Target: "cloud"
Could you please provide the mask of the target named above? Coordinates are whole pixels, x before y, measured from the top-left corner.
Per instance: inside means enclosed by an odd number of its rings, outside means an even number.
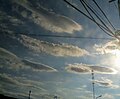
[[[53,32],[57,33],[61,33],[65,32],[71,34],[75,32],[73,31],[78,31],[82,30],[82,26],[77,23],[71,19],[65,16],[56,14],[56,13],[48,11],[48,10],[40,6],[37,9],[26,4],[18,2],[19,1],[13,1],[27,9],[28,10],[32,12],[32,15],[30,19],[34,21],[33,22],[37,24],[45,29],[50,31]]]
[[[116,70],[112,68],[99,66],[95,66],[84,64],[80,63],[82,64],[74,63],[76,64],[68,64],[68,65],[65,69],[69,72],[77,73],[80,74],[78,73],[82,74],[80,73],[86,74],[87,73],[91,73],[92,69],[94,72],[94,73],[105,74],[115,74],[118,72]]]
[[[9,69],[18,69],[19,67],[19,69],[24,67],[25,68],[22,64],[20,59],[14,54],[7,50],[6,49],[0,48],[0,68],[4,68],[7,67]]]
[[[21,37],[20,41],[23,45],[36,52],[40,53],[42,52],[56,56],[60,56],[63,57],[67,56],[78,57],[86,55],[88,55],[88,52],[87,51],[76,46],[65,44],[58,44],[50,43],[45,41],[41,41],[24,35],[21,35]]]
[[[118,71],[113,68],[108,67],[96,66],[90,66],[91,70],[94,70],[95,74],[96,73],[109,74],[116,74],[117,72]]]
[[[112,54],[116,54],[116,51],[119,50],[120,50],[120,45],[119,44],[120,42],[118,40],[114,40],[112,41],[105,43],[107,44],[100,45],[96,45],[95,44],[94,49],[101,54],[105,54],[109,53]]]
[[[120,98],[120,94],[115,94],[115,96],[119,96]]]
[[[65,88],[65,87],[57,88],[56,92],[58,93],[65,98],[69,97],[69,99],[79,98],[78,97],[81,99],[82,98],[82,96],[86,96],[86,93],[89,98],[92,97],[92,92],[89,91],[83,88],[82,89],[76,89],[76,88]],[[80,94],[81,98],[79,97]],[[87,99],[87,97],[85,99]],[[83,98],[84,99],[84,98]]]
[[[94,80],[95,83],[99,83],[97,84],[104,87],[114,88],[113,89],[119,88],[119,86],[118,85],[114,85],[113,83],[114,82],[109,79],[105,79],[103,78],[100,80]]]
[[[48,92],[46,90],[41,87],[43,87],[40,81],[35,81],[34,79],[34,81],[24,77],[11,76],[10,74],[3,73],[5,74],[0,74],[0,79],[1,79],[0,83],[1,83],[0,89],[1,89],[0,93],[4,94],[7,95],[5,94],[12,96],[12,97],[16,97],[16,95],[18,99],[18,97],[20,98],[28,96],[28,91],[31,90],[33,91],[31,92],[35,92],[37,93],[39,91],[44,93]],[[34,93],[32,96],[35,97]]]
[[[102,99],[115,99],[113,95],[107,93],[103,95],[102,94]]]
[[[27,60],[22,60],[22,62],[26,65],[31,67],[33,71],[42,71],[53,72],[57,71],[57,70],[47,65],[35,62],[34,62]]]
[[[57,71],[57,70],[51,67],[41,63],[37,63],[27,60],[23,60],[18,57],[14,54],[9,51],[6,50],[2,48],[0,48],[0,68],[14,69],[18,70],[23,69],[32,69],[34,71],[41,71],[39,72],[44,71],[49,72],[53,72]]]
[[[91,69],[87,66],[84,66],[84,64],[68,64],[68,65],[65,69],[70,72],[77,73],[90,73]]]

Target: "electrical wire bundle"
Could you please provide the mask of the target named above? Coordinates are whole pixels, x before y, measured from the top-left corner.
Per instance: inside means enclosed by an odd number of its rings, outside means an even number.
[[[99,5],[95,0],[92,0],[92,4],[93,2],[94,4],[98,10],[97,10],[94,8],[92,6],[87,0],[79,0],[82,5],[87,13],[87,14],[81,10],[77,7],[73,5],[73,4],[66,0],[63,1],[65,2],[80,13],[84,15],[86,17],[92,21],[101,29],[107,34],[112,37],[116,38],[116,39],[120,40],[120,30],[116,30],[114,26],[111,21],[110,21],[105,13]],[[99,11],[100,13],[98,13]],[[101,15],[99,14],[101,13]]]

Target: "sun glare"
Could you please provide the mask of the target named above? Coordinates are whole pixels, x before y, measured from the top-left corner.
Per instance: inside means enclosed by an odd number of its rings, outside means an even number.
[[[115,54],[114,64],[115,66],[119,66],[120,64],[120,50],[115,50],[114,49],[113,54]]]

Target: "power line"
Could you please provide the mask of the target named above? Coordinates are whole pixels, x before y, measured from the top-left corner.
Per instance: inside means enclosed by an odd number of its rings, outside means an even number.
[[[86,3],[82,0],[80,0],[81,3],[90,16],[94,21],[95,23],[96,21],[96,23],[99,27],[101,29],[107,34],[110,36],[113,36],[107,32],[106,33],[107,29],[105,32],[105,28],[101,27],[100,23],[99,25],[98,23],[95,19],[91,14],[87,8],[88,7],[87,3]],[[92,8],[91,9],[93,9],[90,5],[88,6]],[[87,7],[86,8],[86,6],[87,6]],[[95,11],[96,10],[94,10],[94,11]],[[97,12],[96,11],[96,13],[97,13]],[[93,10],[92,10],[92,11],[93,11]]]
[[[21,34],[24,35],[35,36],[39,37],[37,36],[42,37],[50,37],[63,38],[72,38],[85,39],[96,39],[109,40],[113,40],[113,38],[104,38],[94,37],[90,37],[76,36],[69,36],[55,35],[49,35],[45,34],[47,35],[39,34],[30,34],[20,33],[18,34],[17,32],[17,35]]]
[[[115,31],[116,29],[115,28],[108,18],[105,13],[98,4],[95,0],[93,0],[93,1],[99,9],[103,14],[104,16],[107,20],[111,26],[111,28],[112,26]]]
[[[113,35],[114,35],[112,31],[104,22],[100,17],[90,5],[83,0],[83,1],[91,12],[92,12],[103,25],[107,30],[107,31]],[[98,23],[97,25],[99,26]],[[107,34],[108,34],[108,33],[107,32]]]
[[[65,2],[79,12],[89,19],[91,20],[99,26],[104,32],[110,36],[114,37],[118,39],[114,34],[114,33],[103,21],[102,19],[101,21],[101,19],[90,6],[91,5],[89,5],[83,0],[84,4],[86,4],[86,6],[90,9],[88,10],[92,10],[91,11],[98,19],[103,25],[102,25],[99,23],[94,19],[89,16],[79,9],[72,4],[66,0],[63,1]],[[104,13],[103,11],[102,13]]]

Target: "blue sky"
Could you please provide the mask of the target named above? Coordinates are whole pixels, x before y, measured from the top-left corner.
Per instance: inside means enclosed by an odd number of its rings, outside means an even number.
[[[58,96],[58,98],[65,99],[67,98],[72,99],[92,99],[92,82],[96,83],[95,84],[95,93],[96,97],[102,95],[101,99],[107,99],[105,98],[114,99],[120,99],[120,84],[119,80],[120,72],[119,74],[120,69],[119,64],[120,57],[120,53],[119,40],[113,38],[100,29],[96,24],[80,13],[64,2],[64,0],[35,0],[0,0],[0,23],[1,21],[0,30],[0,80],[0,94],[2,94],[18,98],[19,99],[23,99],[27,98],[30,90],[32,91],[31,96],[32,99],[53,99],[54,96]],[[112,31],[114,32],[119,29],[120,25],[119,24],[120,21],[118,11],[115,5],[117,2],[113,3],[109,3],[108,0],[95,0],[106,14],[109,19],[116,29]],[[82,5],[79,0],[67,0],[85,13],[87,13]],[[98,9],[92,1],[88,1],[96,11],[100,14],[100,18],[112,29],[108,23],[104,20],[104,16],[98,11]],[[91,73],[93,69],[95,76],[95,80],[93,81],[90,79],[92,78]],[[71,38],[65,38],[67,37],[73,37]]]

